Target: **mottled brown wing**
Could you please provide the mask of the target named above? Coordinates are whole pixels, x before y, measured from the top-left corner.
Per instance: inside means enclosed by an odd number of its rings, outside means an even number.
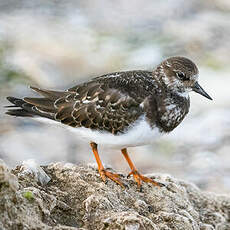
[[[55,118],[63,123],[76,127],[83,127],[100,130],[106,130],[114,134],[125,131],[125,129],[139,118],[144,112],[143,108],[140,105],[153,89],[155,86],[152,79],[152,73],[147,71],[127,71],[123,72],[117,72],[105,75],[95,78],[88,82],[73,87],[67,90],[70,94],[63,98],[58,99],[55,103],[55,107],[57,107],[58,111]]]
[[[43,96],[42,98],[29,98],[27,97],[23,99],[11,98],[10,101],[17,107],[7,112],[11,115],[22,116],[40,116],[55,120],[67,125],[74,127],[82,127],[100,130],[105,130],[114,134],[121,132],[124,132],[127,127],[134,122],[144,113],[143,109],[140,105],[147,95],[146,87],[152,87],[151,84],[147,84],[143,79],[147,77],[142,74],[150,74],[149,72],[135,71],[131,71],[129,72],[120,72],[102,76],[91,81],[81,84],[62,92],[39,89],[32,87],[33,91],[34,90]]]
[[[63,98],[56,101],[55,105],[60,108],[55,118],[63,123],[68,124],[73,118],[75,123],[70,125],[77,127],[83,127],[100,130],[105,130],[115,134],[122,132],[131,124],[136,121],[143,111],[138,102],[127,94],[122,93],[117,89],[110,88],[109,86],[95,81],[90,82],[76,86],[68,90],[71,94],[64,99]],[[66,100],[73,106],[72,111],[66,108],[66,106],[62,106]]]

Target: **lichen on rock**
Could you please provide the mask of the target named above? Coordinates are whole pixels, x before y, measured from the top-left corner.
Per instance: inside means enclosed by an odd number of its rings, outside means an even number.
[[[0,229],[115,229],[134,230],[143,229],[165,230],[176,229],[196,230],[221,229],[230,229],[230,197],[226,195],[219,195],[211,193],[203,192],[194,185],[171,177],[170,175],[157,174],[151,175],[157,180],[167,185],[161,188],[148,184],[143,184],[142,190],[140,191],[133,180],[121,175],[121,179],[126,184],[125,189],[109,180],[105,184],[101,179],[95,167],[91,166],[79,166],[71,164],[57,163],[50,164],[46,166],[41,166],[42,170],[51,180],[47,183],[40,183],[32,173],[22,173],[25,169],[25,165],[20,165],[11,171],[5,165],[1,160],[0,165]]]

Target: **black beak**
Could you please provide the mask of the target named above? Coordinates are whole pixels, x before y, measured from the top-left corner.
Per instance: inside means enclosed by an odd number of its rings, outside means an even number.
[[[211,100],[213,100],[205,91],[198,83],[199,82],[196,82],[193,87],[192,90],[196,92],[197,93],[198,93],[207,98]]]

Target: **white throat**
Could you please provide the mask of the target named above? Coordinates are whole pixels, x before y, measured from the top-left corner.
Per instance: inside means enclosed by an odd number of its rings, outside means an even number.
[[[178,92],[176,93],[180,96],[188,99],[189,97],[189,91],[184,91],[186,92]]]

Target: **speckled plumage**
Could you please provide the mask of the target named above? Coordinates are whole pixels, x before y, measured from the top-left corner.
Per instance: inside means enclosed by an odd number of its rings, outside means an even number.
[[[136,122],[142,115],[146,116],[146,120],[152,128],[156,127],[162,132],[169,132],[178,126],[188,112],[190,103],[188,93],[184,88],[184,84],[188,87],[197,80],[198,70],[195,64],[188,59],[180,57],[174,57],[168,59],[160,64],[154,71],[146,71],[142,70],[118,72],[102,75],[82,84],[74,86],[66,91],[54,91],[39,89],[34,87],[30,87],[44,97],[40,98],[29,98],[19,99],[11,97],[7,99],[21,109],[10,109],[7,113],[11,115],[22,116],[39,116],[48,118],[76,128],[81,127],[89,128],[95,130],[103,131],[118,135],[126,132],[132,124]],[[185,71],[188,77],[188,81],[181,82],[175,75],[178,71]]]
[[[189,59],[182,57],[173,57],[165,60],[152,71],[139,70],[133,71],[116,72],[97,77],[89,81],[71,88],[66,91],[54,91],[39,89],[34,87],[30,87],[44,97],[38,98],[28,98],[20,99],[12,97],[6,98],[13,104],[6,114],[18,116],[41,117],[50,119],[71,127],[78,132],[79,135],[86,136],[90,142],[98,163],[99,159],[96,147],[96,143],[113,145],[121,149],[123,154],[131,166],[133,173],[136,170],[128,158],[126,151],[126,147],[148,144],[159,134],[169,132],[179,125],[189,111],[190,101],[188,93],[192,90],[210,99],[210,96],[201,88],[197,82],[198,76],[198,70],[195,64]],[[152,182],[138,174],[132,173],[139,185],[141,180],[148,182]],[[106,172],[101,163],[98,169],[103,179],[105,175],[102,172]],[[120,184],[117,177],[110,174],[106,175],[110,178]]]

